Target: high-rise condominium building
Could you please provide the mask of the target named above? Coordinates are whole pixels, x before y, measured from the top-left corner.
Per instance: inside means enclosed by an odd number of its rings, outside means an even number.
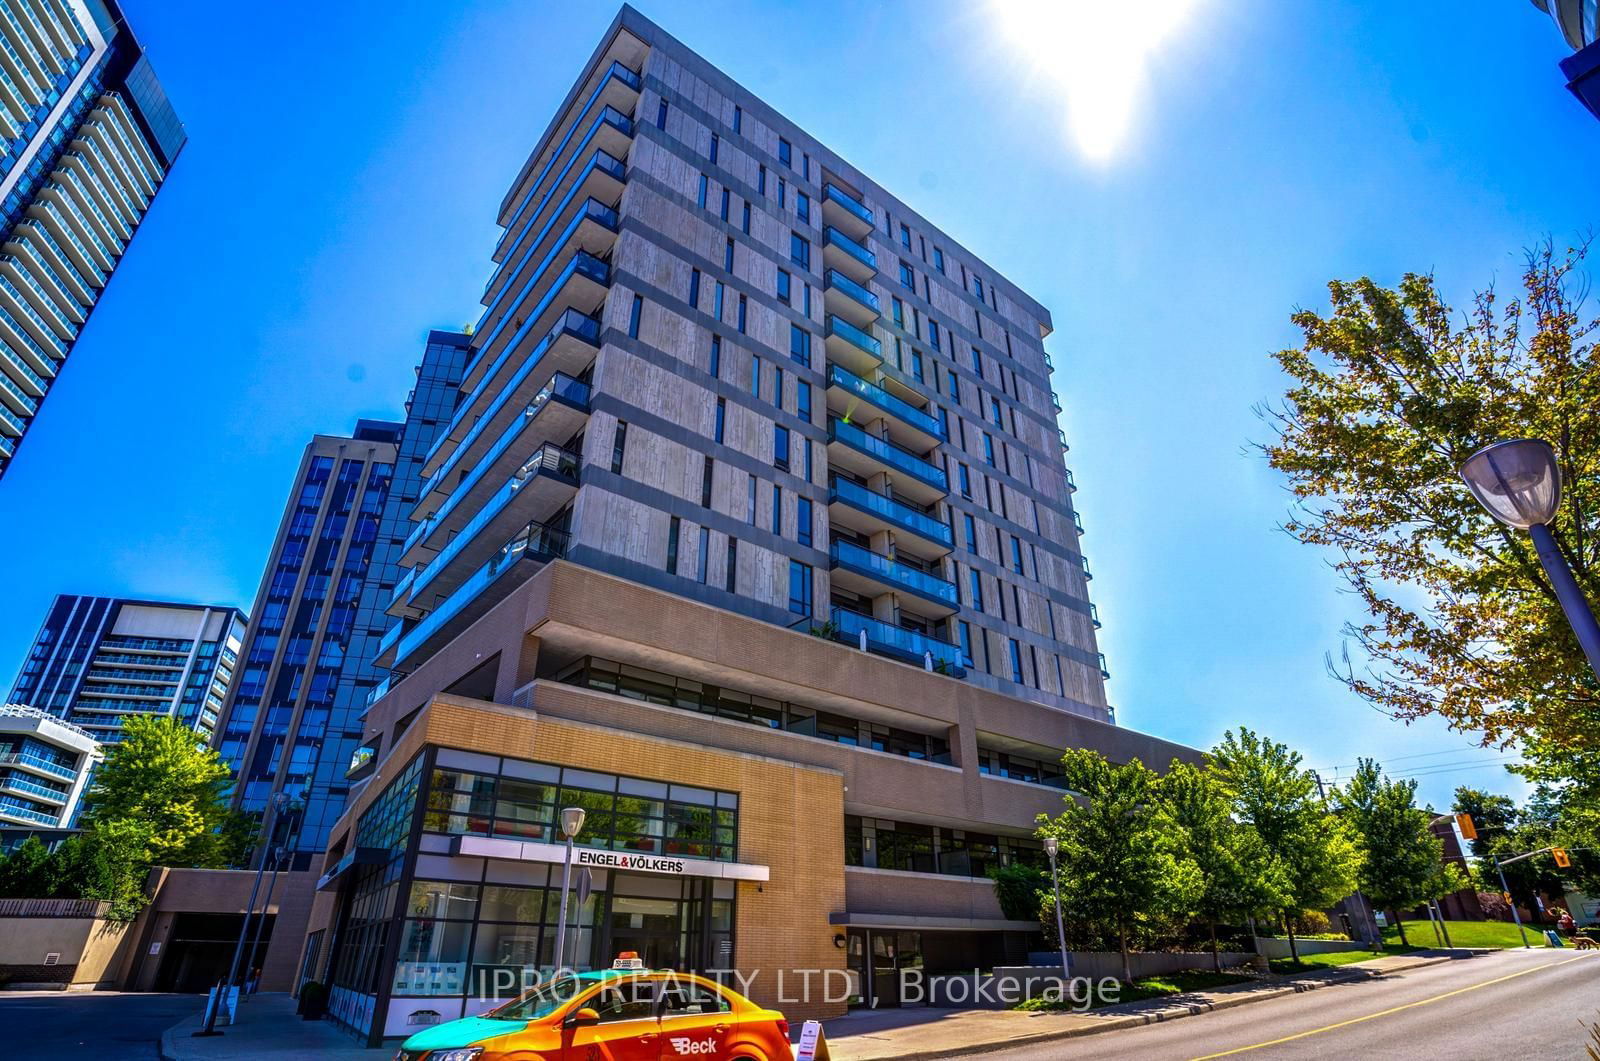
[[[49,842],[67,835],[76,820],[92,768],[101,756],[100,746],[93,733],[35,708],[17,704],[0,705],[0,853],[34,835]]]
[[[1534,5],[1552,16],[1574,54],[1561,61],[1560,65],[1568,81],[1568,88],[1592,114],[1600,118],[1600,0],[1533,0]]]
[[[203,742],[210,739],[233,681],[248,619],[235,607],[58,594],[45,618],[10,693],[10,701],[35,708],[79,726],[101,741],[118,740],[121,717],[142,714],[167,715],[194,729]]]
[[[0,7],[0,232],[0,458],[2,477],[107,282],[187,137],[119,6],[109,0],[14,0]]]
[[[799,1017],[840,1013],[849,1001],[896,1005],[902,968],[950,971],[1025,959],[1038,925],[1005,918],[987,870],[1042,857],[1034,815],[1061,809],[1061,751],[1084,746],[1158,765],[1193,752],[1113,725],[1045,339],[1051,315],[979,255],[634,10],[625,6],[580,73],[499,206],[500,240],[453,416],[429,451],[380,661],[394,672],[374,694],[347,810],[331,832],[320,885],[336,900],[313,913],[303,969],[331,981],[331,1013],[373,1042],[485,1007],[558,959],[592,967],[634,950],[652,967],[740,970],[751,995]],[[576,851],[594,882],[567,955],[554,954],[561,807],[587,809]],[[794,1001],[795,969],[836,969],[835,990]]]
[[[274,792],[286,792],[300,803],[297,845],[301,864],[322,847],[327,829],[344,805],[347,763],[362,737],[361,715],[377,677],[371,665],[384,626],[383,601],[395,579],[380,540],[380,525],[393,480],[401,424],[361,419],[350,437],[316,435],[304,451],[256,597],[255,615],[239,677],[226,704],[215,743],[235,772],[235,802],[249,811],[261,813]],[[386,586],[369,590],[369,579]]]

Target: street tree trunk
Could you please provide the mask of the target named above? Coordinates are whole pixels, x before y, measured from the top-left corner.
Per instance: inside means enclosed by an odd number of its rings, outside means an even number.
[[[1216,921],[1213,919],[1208,922],[1209,926],[1214,967],[1215,971],[1220,974],[1222,971],[1220,960],[1220,954],[1216,926]]]
[[[1297,967],[1300,963],[1292,918],[1285,911],[1284,921],[1290,946],[1292,963]]]
[[[1125,927],[1119,927],[1119,944],[1122,962],[1123,975],[1122,980],[1130,985],[1134,982],[1131,973],[1131,964],[1127,941],[1127,933]]]
[[[1401,945],[1404,947],[1409,947],[1409,943],[1406,936],[1404,924],[1399,911],[1391,910],[1391,914],[1394,918],[1398,929]]]

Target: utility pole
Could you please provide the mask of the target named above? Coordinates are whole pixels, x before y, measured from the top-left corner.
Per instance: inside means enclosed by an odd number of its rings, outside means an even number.
[[[215,1029],[216,1014],[226,1002],[228,992],[237,976],[255,905],[266,866],[267,858],[265,852],[258,867],[227,978],[219,986],[215,1005],[208,1005],[202,1029],[192,1034],[196,1037],[201,1037],[222,1034]],[[279,813],[289,800],[288,793],[277,792],[269,802],[264,816],[263,835],[270,844]]]

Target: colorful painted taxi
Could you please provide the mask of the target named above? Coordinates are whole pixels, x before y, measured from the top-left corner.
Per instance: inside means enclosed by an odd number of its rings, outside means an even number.
[[[792,1055],[787,1022],[781,1013],[764,1009],[715,981],[686,973],[642,970],[635,955],[623,954],[614,968],[564,977],[480,1016],[452,1021],[418,1033],[405,1040],[394,1061],[665,1061],[680,1058],[756,1061],[787,1061]]]

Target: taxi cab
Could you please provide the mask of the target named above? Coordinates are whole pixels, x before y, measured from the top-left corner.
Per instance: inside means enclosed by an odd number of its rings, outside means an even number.
[[[452,1021],[417,1033],[404,1041],[394,1061],[664,1061],[679,1058],[785,1061],[792,1057],[787,1020],[778,1011],[766,1010],[715,981],[686,973],[644,970],[635,954],[625,953],[609,969],[564,976],[480,1016]]]

